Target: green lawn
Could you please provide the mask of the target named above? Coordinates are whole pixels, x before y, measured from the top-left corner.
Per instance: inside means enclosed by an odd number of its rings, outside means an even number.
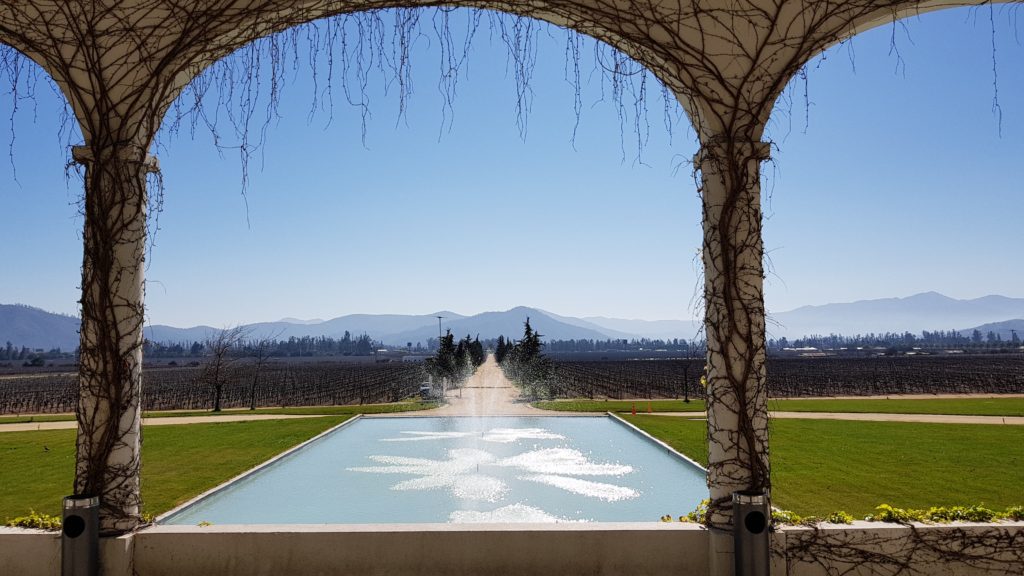
[[[769,409],[773,411],[827,412],[879,413],[972,415],[1005,416],[1024,416],[1024,398],[1015,397],[1003,398],[946,398],[924,399],[826,399],[804,400],[769,400]]]
[[[802,515],[822,515],[841,509],[860,517],[872,512],[877,504],[886,503],[903,508],[921,508],[937,505],[981,504],[998,509],[1024,504],[1024,426],[964,425],[813,420],[772,420],[771,429],[774,504]],[[345,413],[323,418],[145,427],[142,475],[144,510],[157,515],[348,418]],[[58,515],[61,497],[71,492],[74,463],[74,430],[0,433],[0,521],[33,510]],[[640,415],[624,417],[699,462],[706,463],[705,422],[684,418]]]
[[[1024,398],[1006,397],[1000,398],[883,399],[816,399],[810,400],[770,399],[768,405],[771,411],[828,412],[881,413],[972,415],[1009,416],[1024,416]],[[533,405],[545,410],[592,412],[631,412],[634,404],[638,414],[647,412],[648,400],[625,401],[615,400],[557,400],[537,402]],[[652,412],[702,412],[705,408],[703,401],[697,400],[685,403],[681,400],[655,400],[650,402]]]
[[[802,515],[823,515],[840,509],[862,518],[882,502],[904,508],[926,508],[930,506],[983,504],[996,510],[1024,503],[1024,426],[969,425],[811,420],[773,420],[770,426],[774,504]],[[706,465],[705,422],[665,416],[628,416],[624,417],[699,462]]]
[[[289,448],[345,420],[348,415],[320,418],[145,427],[141,482],[145,513],[160,514]],[[0,521],[27,513],[30,509],[54,515],[60,514],[62,496],[72,493],[75,430],[0,433]]]
[[[356,405],[292,407],[276,408],[259,408],[255,410],[241,409],[228,409],[216,414],[210,410],[147,411],[142,415],[147,418],[204,416],[232,414],[313,415],[345,415],[386,413],[423,410],[434,408],[439,405],[435,402],[408,401],[395,403]],[[0,424],[63,421],[74,421],[74,414],[43,414],[41,415],[11,416],[0,417]]]

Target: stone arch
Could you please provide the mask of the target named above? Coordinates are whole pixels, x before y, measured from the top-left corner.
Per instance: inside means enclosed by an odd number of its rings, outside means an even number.
[[[1021,0],[920,0],[916,1],[899,0],[887,2],[878,2],[868,1],[852,7],[844,13],[838,13],[815,23],[814,32],[807,35],[805,44],[793,49],[785,66],[779,66],[768,74],[775,76],[774,89],[769,92],[772,105],[765,111],[770,114],[778,97],[803,66],[829,49],[848,41],[863,32],[886,25],[890,25],[903,19],[932,12],[960,8],[969,8],[997,4],[1019,4]],[[767,114],[761,118],[767,123]]]
[[[822,52],[859,34],[868,30],[889,24],[910,17],[943,10],[962,8],[979,8],[983,6],[992,6],[996,4],[1020,4],[1020,0],[922,0],[918,2],[899,3],[889,8],[883,8],[850,21],[847,33],[833,39],[813,54],[811,58],[815,57]]]
[[[69,86],[59,75],[54,75],[53,70],[45,55],[31,52],[22,47],[17,44],[17,39],[9,36],[0,35],[0,52],[7,51],[13,52],[13,59],[22,58],[29,62],[46,76],[46,80],[53,83],[57,88],[66,105],[70,106],[73,112],[77,113],[74,104],[74,100],[70,97]]]
[[[598,0],[590,2],[531,2],[527,0],[459,0],[442,4],[432,0],[347,0],[343,2],[314,0],[290,4],[283,15],[279,10],[271,15],[258,11],[245,14],[237,24],[226,27],[213,27],[201,50],[186,52],[175,68],[180,71],[169,79],[169,86],[160,105],[164,111],[188,84],[215,63],[249,44],[295,27],[313,23],[324,19],[362,12],[388,9],[446,7],[482,9],[519,17],[536,19],[592,38],[625,54],[648,70],[674,94],[692,122],[696,108],[686,85],[658,53],[655,38],[628,20],[618,20],[624,14],[598,10]]]
[[[377,8],[453,5],[439,0],[241,0],[231,2],[8,0],[0,4],[0,38],[28,54],[61,84],[73,105],[87,143],[75,157],[86,165],[85,255],[83,264],[81,394],[75,491],[101,496],[102,529],[109,534],[131,530],[138,526],[142,315],[145,238],[146,173],[156,165],[145,155],[166,109],[184,85],[211,63],[255,39],[322,17]],[[706,328],[708,344],[710,526],[719,529],[731,528],[731,492],[738,490],[770,491],[765,373],[763,279],[759,169],[771,150],[760,140],[774,103],[793,75],[821,50],[898,15],[948,7],[978,5],[983,0],[861,0],[854,2],[787,0],[685,0],[662,2],[635,0],[459,0],[453,4],[499,10],[563,25],[608,43],[647,67],[672,90],[688,113],[703,147],[694,162],[703,205]],[[715,530],[712,565],[726,567],[731,560],[726,530]]]

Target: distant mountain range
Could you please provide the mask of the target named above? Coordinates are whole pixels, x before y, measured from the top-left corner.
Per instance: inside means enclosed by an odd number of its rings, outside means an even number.
[[[903,298],[889,298],[813,306],[804,306],[791,311],[769,315],[768,329],[769,337],[784,337],[791,338],[815,334],[819,335],[840,334],[850,336],[860,334],[908,331],[917,334],[924,330],[958,330],[968,336],[975,327],[986,333],[989,329],[981,326],[1024,318],[1024,299],[993,295],[964,300],[954,299],[935,292],[927,292]],[[1004,338],[1009,338],[1009,328],[1005,328]]]
[[[423,315],[386,315],[352,314],[324,321],[287,318],[280,321],[256,323],[246,326],[251,338],[272,337],[283,339],[306,336],[327,336],[340,339],[347,330],[353,337],[365,334],[388,345],[426,344],[427,338],[437,338],[439,315],[442,330],[450,330],[457,337],[495,338],[500,335],[515,338],[521,337],[524,320],[529,316],[532,326],[547,339],[617,339],[650,338],[655,339],[692,338],[697,332],[700,323],[675,320],[650,321],[595,317],[578,318],[562,316],[535,308],[517,307],[509,310],[466,316],[449,311]],[[985,334],[993,330],[1009,340],[1011,328],[1024,336],[1024,299],[992,295],[970,300],[951,299],[933,291],[903,298],[891,298],[803,307],[769,316],[768,331],[772,338],[836,334],[849,335],[907,331],[918,334],[923,330],[959,330],[967,336],[975,327]],[[32,348],[73,350],[78,344],[78,320],[73,317],[54,314],[24,305],[0,305],[0,346],[7,341]],[[145,326],[145,336],[153,341],[186,343],[206,340],[219,329],[208,326],[180,328],[161,325]]]
[[[0,347],[9,342],[19,347],[51,349],[58,347],[66,351],[72,351],[79,346],[78,332],[80,320],[76,317],[47,312],[40,309],[18,304],[12,305],[0,305]]]

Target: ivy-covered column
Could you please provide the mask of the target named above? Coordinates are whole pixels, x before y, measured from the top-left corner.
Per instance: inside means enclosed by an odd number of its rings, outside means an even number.
[[[770,488],[765,367],[765,320],[763,290],[763,264],[762,218],[760,202],[760,163],[769,157],[770,145],[760,142],[744,142],[729,138],[705,139],[694,165],[700,172],[700,193],[703,204],[703,245],[705,316],[707,344],[707,412],[709,450],[708,481],[710,496],[708,523],[712,531],[711,574],[722,575],[732,573],[732,493],[739,490],[762,491],[767,494]]]
[[[146,173],[156,169],[156,161],[140,145],[93,145],[74,147],[73,158],[85,166],[85,184],[82,282],[77,451],[74,489],[76,494],[100,497],[100,534],[110,535],[131,531],[140,524],[140,402],[144,308],[143,277],[146,236]]]

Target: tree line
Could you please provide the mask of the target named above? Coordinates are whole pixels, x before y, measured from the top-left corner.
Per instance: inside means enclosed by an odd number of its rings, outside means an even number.
[[[346,330],[341,338],[302,336],[279,340],[275,338],[250,339],[243,336],[232,342],[229,353],[233,356],[252,356],[258,347],[266,348],[266,354],[271,357],[360,356],[372,355],[382,345],[365,334],[355,337]],[[210,354],[212,343],[219,337],[215,334],[203,341],[181,342],[154,342],[147,339],[144,343],[143,353],[147,358],[177,358],[202,357]]]
[[[436,354],[424,362],[424,368],[431,377],[435,388],[439,388],[441,393],[448,387],[460,387],[467,378],[485,361],[486,355],[484,345],[480,342],[479,337],[471,340],[469,334],[456,344],[449,329],[445,336],[440,339],[440,344]]]
[[[705,341],[696,339],[690,340],[678,338],[668,339],[657,339],[641,338],[639,339],[609,339],[603,340],[583,339],[550,340],[545,343],[546,350],[551,353],[579,352],[650,351],[654,350],[685,353],[689,352],[704,353]]]
[[[1019,348],[1022,344],[1021,339],[1016,330],[1011,330],[1011,338],[1005,339],[996,331],[989,331],[984,334],[978,329],[974,329],[971,334],[966,336],[957,330],[941,331],[922,331],[920,335],[909,332],[889,332],[877,334],[871,333],[864,335],[847,336],[832,334],[827,336],[813,335],[791,340],[784,337],[776,339],[769,339],[768,344],[769,350],[783,350],[787,348],[798,348],[811,347],[821,349],[858,348],[884,348],[896,351],[905,351],[915,348],[991,349],[1006,349]]]
[[[527,317],[524,326],[523,338],[515,342],[509,341],[500,335],[495,350],[495,359],[502,368],[506,376],[522,388],[531,399],[552,397],[555,392],[555,375],[552,361],[541,352],[545,345],[541,340],[542,335],[533,330]]]
[[[21,362],[23,366],[31,366],[33,367],[44,366],[47,360],[69,358],[74,357],[75,354],[62,351],[59,347],[48,350],[36,349],[31,349],[25,346],[16,346],[7,340],[5,344],[0,350],[0,362]]]

